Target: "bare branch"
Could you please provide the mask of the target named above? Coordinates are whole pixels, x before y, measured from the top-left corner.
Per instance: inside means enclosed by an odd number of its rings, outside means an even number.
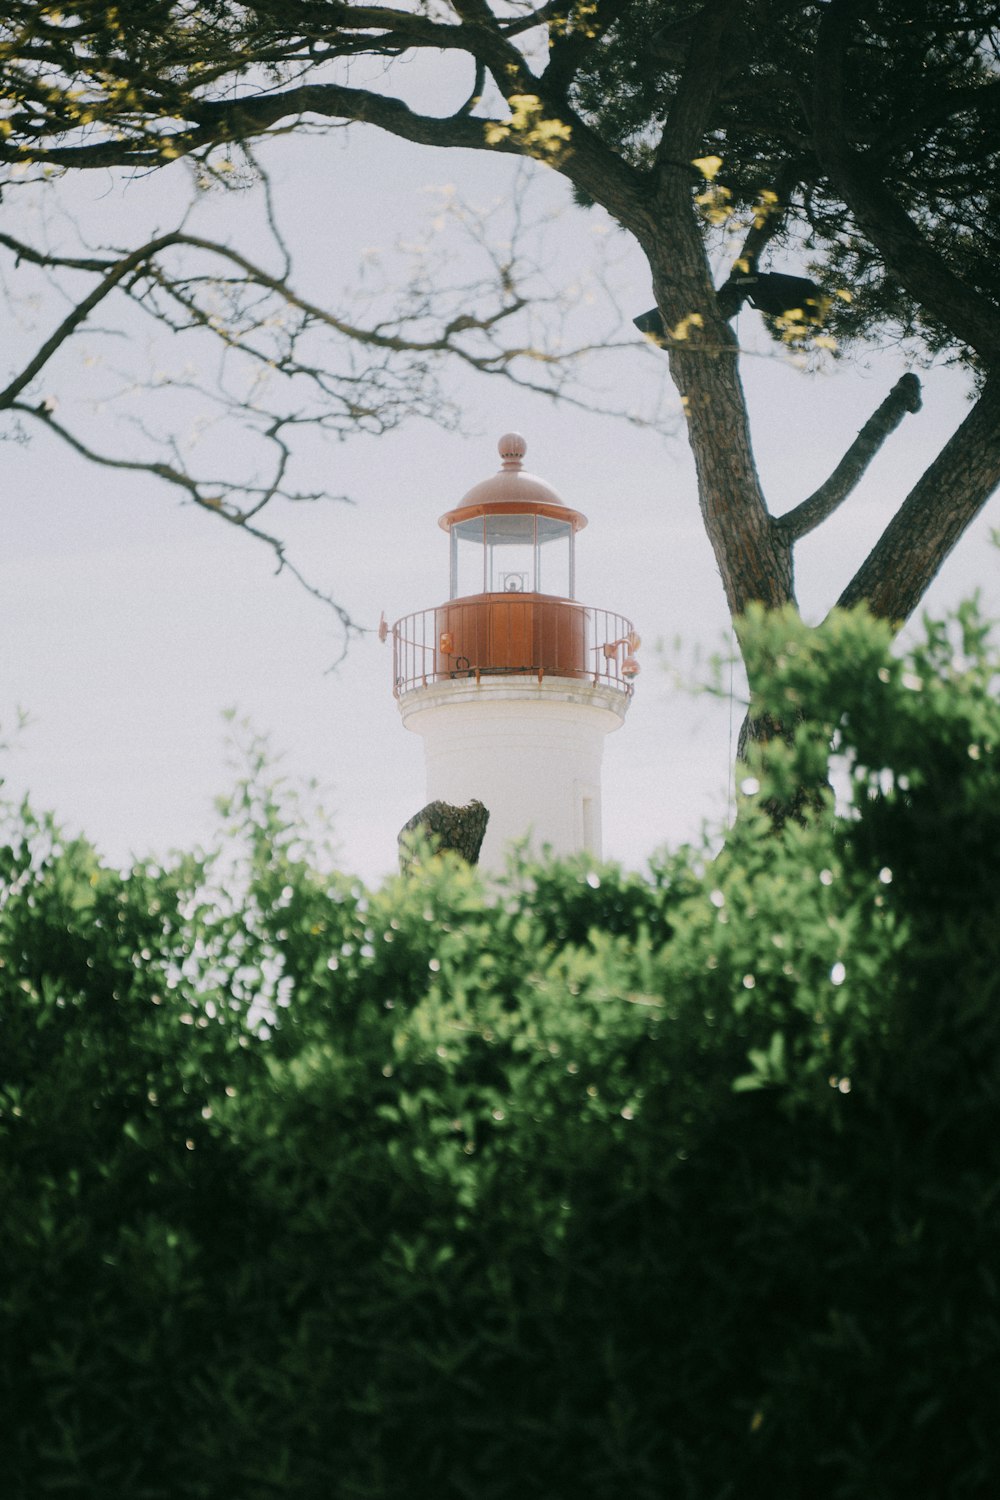
[[[32,406],[16,401],[11,403],[9,409],[41,423],[80,455],[103,467],[149,474],[180,489],[191,503],[223,520],[268,547],[276,559],[275,573],[287,572],[313,597],[333,609],[344,633],[345,647],[351,636],[365,632],[333,597],[308,579],[299,566],[289,559],[282,539],[251,523],[251,518],[277,493],[283,464],[271,485],[260,487],[260,502],[247,512],[238,511],[221,498],[230,486],[227,480],[197,481],[181,469],[161,461],[151,462],[117,457],[93,448],[59,422],[44,405]]]
[[[0,409],[10,407],[25,388],[45,366],[54,354],[71,336],[95,308],[131,274],[166,247],[179,241],[176,235],[162,236],[124,257],[108,271],[101,283],[77,304],[44,342],[25,366],[0,394]]]
[[[47,247],[4,233],[0,244],[28,280],[58,272],[61,295],[96,281],[25,360],[0,396],[0,408],[26,424],[40,425],[90,462],[157,478],[193,504],[263,542],[310,594],[332,606],[344,631],[360,628],[289,556],[280,537],[258,523],[269,504],[330,499],[295,483],[305,432],[338,439],[355,432],[383,433],[412,415],[456,426],[458,413],[435,377],[447,360],[589,411],[608,412],[646,426],[661,422],[627,410],[583,385],[576,370],[587,354],[634,348],[633,341],[609,337],[575,341],[565,335],[575,299],[551,287],[545,269],[522,254],[523,239],[545,228],[523,217],[527,176],[510,197],[475,213],[447,200],[435,221],[435,233],[454,224],[476,253],[468,279],[448,281],[455,258],[452,239],[436,253],[418,250],[409,282],[394,268],[383,285],[370,282],[352,299],[350,319],[300,293],[289,280],[291,260],[268,198],[264,206],[278,263],[275,271],[222,242],[180,227],[133,249]],[[168,365],[146,380],[93,352],[110,338],[124,338],[134,350],[137,315],[151,324],[151,356]],[[86,328],[88,376],[73,383],[72,398],[92,405],[93,417],[85,426],[62,409],[55,359]],[[547,314],[545,342],[533,338],[532,321],[539,310]],[[97,328],[89,319],[98,307],[117,307],[118,321],[106,314]],[[101,431],[101,410],[107,410],[119,432]],[[45,373],[45,400],[27,391]],[[227,437],[230,424],[245,435],[236,445]],[[142,399],[155,390],[156,406]]]
[[[921,407],[920,382],[914,373],[903,375],[873,415],[864,425],[831,476],[811,495],[791,511],[776,519],[774,523],[780,534],[791,541],[797,541],[827,519],[853,491],[889,435],[898,427],[906,413],[916,413]]]
[[[0,233],[0,244],[14,252],[17,264],[24,260],[36,265],[51,268],[55,267],[102,273],[112,270],[117,263],[117,256],[91,257],[75,257],[63,256],[41,251],[24,241],[5,233]]]
[[[873,613],[898,625],[908,618],[958,540],[1000,484],[1000,378],[990,379],[967,417],[922,476],[891,521],[875,547],[837,602],[843,609],[865,603]]]

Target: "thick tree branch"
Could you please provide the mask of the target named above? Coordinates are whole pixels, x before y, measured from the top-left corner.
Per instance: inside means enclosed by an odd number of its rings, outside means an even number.
[[[802,176],[800,161],[789,161],[782,166],[774,183],[775,203],[764,212],[757,212],[743,241],[739,254],[734,261],[734,268],[727,280],[718,290],[719,306],[727,320],[735,317],[742,307],[748,293],[747,278],[756,268],[761,254],[771,240],[777,236],[787,223],[789,201]]]
[[[541,79],[541,86],[549,97],[565,100],[574,78],[594,47],[624,11],[628,9],[633,0],[599,0],[592,11],[587,11],[583,22],[550,38],[550,59]],[[572,5],[564,5],[562,13],[563,22],[572,11]]]
[[[906,413],[916,413],[921,407],[920,382],[914,373],[906,373],[897,383],[873,415],[864,425],[846,453],[829,478],[811,495],[791,511],[776,519],[774,524],[780,533],[790,541],[797,541],[818,526],[839,507],[855,488],[887,438],[898,427]]]
[[[368,90],[330,84],[305,84],[268,94],[244,94],[227,101],[190,101],[184,112],[191,125],[169,134],[102,141],[77,146],[45,147],[23,152],[0,144],[0,161],[37,161],[59,166],[92,169],[118,165],[161,166],[167,151],[172,160],[217,144],[252,139],[266,134],[278,125],[310,116],[371,124],[411,142],[445,148],[486,149],[511,154],[522,154],[517,142],[505,136],[487,144],[485,130],[489,122],[462,114],[439,117],[417,114],[400,99]]]
[[[475,61],[474,81],[471,93],[455,113],[452,118],[470,115],[481,102],[485,83],[486,68],[483,63]]]
[[[512,93],[532,91],[536,82],[521,53],[503,32],[497,17],[485,0],[448,0],[462,21],[463,44],[479,62],[485,64],[501,93],[507,98]]]
[[[958,540],[1000,484],[1000,377],[991,378],[971,412],[915,486],[837,603],[842,609],[864,604],[875,614],[898,625],[904,622],[918,605],[923,594]]]
[[[473,95],[442,116],[419,113],[398,98],[372,89],[306,81],[209,98],[200,73],[174,83],[168,56],[156,59],[159,71],[147,81],[138,81],[137,105],[113,114],[115,136],[103,127],[102,102],[41,111],[37,119],[22,111],[10,116],[11,133],[0,136],[0,163],[88,169],[128,166],[150,168],[234,142],[247,142],[310,120],[367,123],[415,144],[535,157],[562,170],[589,193],[609,181],[623,189],[607,203],[612,213],[635,209],[644,192],[643,178],[556,97],[550,98],[485,0],[455,0],[462,24],[448,25],[378,7],[338,7],[327,23],[322,54],[285,59],[306,69],[359,52],[390,56],[409,49],[465,51],[478,67]],[[540,99],[539,119],[529,116],[522,126],[472,115],[482,67],[488,68],[502,96]],[[81,62],[79,77],[94,91],[100,70],[93,59]],[[194,43],[194,53],[171,64],[176,70],[204,64]],[[69,86],[76,64],[72,58],[64,64],[66,97],[82,92]],[[567,126],[568,138],[545,135],[549,124]],[[237,61],[229,69],[236,79],[243,70]],[[135,64],[122,76],[134,80]],[[81,118],[93,119],[83,133]],[[613,9],[620,0],[604,0]]]
[[[741,8],[737,0],[710,0],[693,22],[692,37],[685,66],[672,100],[656,153],[656,162],[660,171],[677,171],[680,164],[687,164],[699,153],[715,99],[728,70],[726,58],[732,38],[732,25]]]
[[[397,0],[395,5],[269,0],[233,7],[175,0],[121,9],[127,22],[110,32],[103,7],[84,5],[62,14],[28,0],[10,0],[0,30],[15,48],[0,55],[0,164],[160,167],[178,156],[194,156],[210,175],[215,148],[298,130],[314,135],[357,120],[419,145],[534,157],[563,174],[635,236],[648,259],[697,467],[702,513],[734,616],[756,599],[773,608],[793,600],[792,544],[841,504],[888,433],[916,402],[915,381],[901,381],[824,485],[785,517],[771,518],[757,477],[733,331],[723,314],[747,289],[733,281],[717,296],[707,253],[727,211],[723,197],[696,202],[694,159],[719,154],[737,202],[752,202],[760,184],[773,185],[780,203],[755,221],[742,248],[749,263],[800,214],[829,273],[857,286],[851,314],[859,338],[877,327],[924,327],[931,352],[950,334],[987,365],[1000,359],[1000,298],[981,226],[994,216],[996,150],[988,140],[995,104],[996,38],[975,31],[973,0],[942,12],[920,5],[912,28],[894,26],[907,7],[875,0],[832,0],[805,8],[791,0],[699,0],[648,7],[635,0],[434,0]],[[121,273],[120,292],[163,327],[194,337],[198,354],[216,336],[217,384],[198,391],[199,374],[162,377],[163,399],[190,413],[197,391],[228,418],[240,413],[255,442],[270,444],[263,483],[242,447],[223,503],[239,526],[288,483],[286,437],[306,422],[323,432],[392,425],[403,414],[434,415],[428,379],[445,351],[478,369],[520,380],[530,358],[543,389],[567,397],[545,356],[502,332],[525,304],[502,274],[503,297],[483,312],[449,284],[443,305],[417,280],[415,306],[366,330],[294,294],[285,277],[266,272],[224,247],[221,277],[201,265],[208,246],[191,235],[180,263],[161,257]],[[946,449],[848,590],[892,618],[903,614],[995,481],[998,408],[989,385],[958,447]],[[80,272],[101,278],[8,389],[9,404],[44,421],[24,389],[99,303],[119,265],[83,261],[35,261],[61,269],[75,293]],[[439,89],[422,76],[414,108],[389,92],[388,68],[415,55],[447,57]],[[494,121],[477,114],[487,71],[510,106]],[[203,425],[174,468],[186,484],[216,438],[196,448]],[[327,329],[351,342],[346,374],[329,368]],[[546,25],[552,46],[545,73],[534,76]],[[890,161],[891,131],[917,132]],[[363,58],[368,88],[346,69]],[[607,30],[627,10],[636,27]],[[971,114],[954,116],[964,85]],[[152,473],[163,449],[143,450]],[[469,96],[464,57],[477,69]],[[935,122],[946,95],[948,126]]]

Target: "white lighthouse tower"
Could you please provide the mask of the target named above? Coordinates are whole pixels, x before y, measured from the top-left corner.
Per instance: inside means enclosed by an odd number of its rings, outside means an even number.
[[[491,814],[479,863],[489,872],[502,868],[508,843],[527,837],[536,853],[548,847],[555,856],[584,851],[601,856],[601,766],[605,736],[622,725],[631,696],[639,641],[630,622],[622,616],[575,601],[575,536],[587,523],[584,514],[567,506],[548,484],[522,470],[526,444],[519,434],[506,434],[498,444],[503,466],[497,474],[472,488],[438,523],[450,536],[450,596],[448,602],[405,617],[393,626],[394,688],[405,727],[423,736],[428,800],[460,805],[479,800]]]

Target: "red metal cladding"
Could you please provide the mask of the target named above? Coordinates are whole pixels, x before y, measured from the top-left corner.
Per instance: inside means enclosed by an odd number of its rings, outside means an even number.
[[[435,672],[448,674],[463,667],[490,673],[542,672],[562,676],[589,676],[586,641],[586,610],[582,605],[531,594],[501,594],[481,598],[450,601],[435,611],[439,648]],[[450,649],[441,646],[450,638]]]
[[[622,669],[634,631],[630,621],[615,613],[537,594],[494,593],[467,597],[405,617],[394,625],[394,689],[397,696],[415,687],[458,678],[500,675],[571,678],[602,682],[627,694],[632,692],[631,682]]]

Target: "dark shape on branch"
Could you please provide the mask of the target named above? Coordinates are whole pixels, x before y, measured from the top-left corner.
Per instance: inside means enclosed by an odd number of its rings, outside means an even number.
[[[655,307],[633,319],[634,326],[642,333],[660,343],[665,342],[665,332],[661,314],[658,308]]]
[[[737,315],[746,301],[768,317],[779,318],[798,313],[804,322],[818,326],[824,321],[829,298],[817,284],[806,278],[783,273],[748,273],[732,276],[716,293],[717,306],[721,315],[728,321]],[[666,341],[663,322],[658,308],[653,308],[632,320],[639,331],[661,343]]]
[[[760,273],[749,278],[748,301],[758,310],[772,317],[785,317],[797,311],[806,322],[822,323],[829,299],[818,285],[806,278],[780,273]]]
[[[796,314],[807,323],[822,324],[830,299],[822,288],[808,278],[777,272],[761,273],[751,270],[733,275],[717,292],[717,301],[720,313],[728,321],[737,315],[746,301],[768,317],[781,318]]]
[[[413,852],[408,836],[421,831],[430,838],[436,852],[453,851],[471,865],[477,865],[490,813],[481,802],[475,799],[465,806],[455,806],[442,801],[432,801],[410,818],[399,832],[399,853],[401,873],[407,873],[413,861]]]
[[[731,321],[741,310],[745,302],[749,299],[753,286],[759,279],[756,275],[744,274],[734,274],[716,293],[717,306],[722,317],[727,321]]]

